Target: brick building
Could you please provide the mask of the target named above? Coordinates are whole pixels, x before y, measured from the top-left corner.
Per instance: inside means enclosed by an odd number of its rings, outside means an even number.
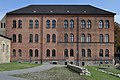
[[[69,63],[73,64],[86,65],[100,64],[107,63],[113,63],[114,55],[114,17],[115,13],[114,13],[100,9],[90,5],[29,5],[31,6],[24,7],[10,12],[6,14],[6,35],[12,38],[11,49],[11,60],[13,61],[15,60],[35,62],[37,61],[44,62],[51,62],[55,64],[65,64]]]

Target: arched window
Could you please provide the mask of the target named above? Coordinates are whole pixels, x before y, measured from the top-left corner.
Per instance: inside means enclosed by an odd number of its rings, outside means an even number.
[[[37,34],[35,34],[35,41],[36,43],[39,42],[39,35]]]
[[[92,35],[88,34],[86,40],[87,42],[91,42],[91,36]]]
[[[70,20],[70,27],[71,29],[74,28],[74,21],[72,20]]]
[[[68,20],[64,20],[64,28],[68,28]]]
[[[55,43],[56,43],[56,35],[54,33],[52,36],[52,42]]]
[[[3,53],[5,50],[5,44],[3,44]]]
[[[50,50],[48,48],[46,51],[46,56],[49,57],[50,57]]]
[[[64,42],[68,42],[68,34],[64,34]]]
[[[74,42],[74,36],[71,32],[70,37],[70,42]]]
[[[46,38],[47,36],[47,42],[50,42],[50,34],[47,34]]]
[[[100,57],[103,57],[103,51],[104,50],[100,49],[99,54]]]
[[[38,49],[36,49],[35,52],[35,57],[38,57]]]
[[[82,49],[82,57],[85,57],[85,49]]]
[[[55,57],[56,55],[56,50],[54,48],[52,51],[52,57]]]
[[[29,37],[29,42],[33,42],[33,35],[31,33]]]
[[[50,28],[50,20],[47,20],[46,23],[46,28]]]
[[[13,42],[16,42],[16,34],[13,34],[13,39],[12,37]]]
[[[74,55],[74,50],[72,49],[70,49],[70,56],[73,57]]]
[[[85,20],[82,20],[81,23],[81,28],[85,28],[86,26]]]
[[[109,28],[109,21],[107,19],[105,22],[105,28]]]
[[[52,28],[56,28],[56,20],[52,20]]]
[[[37,20],[35,20],[35,28],[38,28],[39,26],[39,21]]]
[[[109,34],[106,34],[105,37],[105,42],[107,42],[108,44],[109,40]]]
[[[65,49],[64,52],[64,57],[68,57],[68,49]]]
[[[87,28],[91,28],[91,24],[92,26],[91,21],[92,20],[88,20],[87,23]]]
[[[102,43],[104,41],[103,38],[103,34],[101,34],[100,33],[99,38],[100,43]]]
[[[20,33],[18,36],[18,42],[21,43],[22,43],[22,35]]]
[[[103,28],[103,24],[104,26],[103,21],[104,20],[100,20],[99,23],[99,28]]]
[[[19,57],[22,57],[22,50],[20,48],[18,51],[19,55]]]
[[[81,37],[81,42],[85,42],[85,34],[82,34]]]
[[[33,57],[33,50],[31,48],[29,51],[29,56],[32,57]]]
[[[17,50],[13,49],[13,53],[12,56],[15,57],[16,57],[16,51]]]
[[[91,57],[91,50],[89,48],[87,51],[87,56],[90,57]]]
[[[105,51],[105,57],[109,57],[109,50],[107,48]]]
[[[33,28],[33,20],[29,20],[29,28]]]
[[[22,20],[19,20],[18,23],[18,28],[22,28]]]
[[[16,28],[16,20],[13,20],[13,28]]]

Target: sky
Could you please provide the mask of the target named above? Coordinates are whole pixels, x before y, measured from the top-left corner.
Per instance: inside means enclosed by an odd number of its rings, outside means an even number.
[[[120,23],[120,0],[0,0],[0,20],[4,17],[6,13],[11,11],[17,9],[30,5],[34,5],[36,4],[38,5],[43,4],[41,5],[46,4],[53,4],[51,5],[56,4],[54,5],[60,4],[64,4],[65,6],[65,4],[69,5],[67,4],[74,5],[72,4],[76,5],[74,4],[79,5],[91,5],[105,10],[116,13],[115,20],[116,22]]]

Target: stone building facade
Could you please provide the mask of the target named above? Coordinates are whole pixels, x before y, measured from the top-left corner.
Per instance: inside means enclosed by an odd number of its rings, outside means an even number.
[[[35,62],[49,62],[55,64],[66,64],[68,63],[80,65],[89,65],[109,63],[113,63],[114,55],[114,17],[115,13],[114,13],[97,8],[90,5],[31,5],[26,7],[18,9],[19,10],[12,11],[6,14],[6,35],[12,38],[11,49],[11,60],[13,61],[15,60]]]

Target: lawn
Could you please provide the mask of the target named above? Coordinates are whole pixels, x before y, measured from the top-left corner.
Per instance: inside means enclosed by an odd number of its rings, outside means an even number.
[[[12,63],[8,63],[0,64],[0,71],[6,71],[15,70],[22,69],[29,68],[41,65],[39,64],[32,64],[25,62],[27,63],[22,63],[14,62],[10,62]]]

